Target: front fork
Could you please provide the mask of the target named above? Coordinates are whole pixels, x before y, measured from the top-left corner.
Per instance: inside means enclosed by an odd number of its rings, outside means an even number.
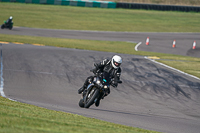
[[[89,89],[93,88],[91,87],[94,86],[94,83],[90,83],[84,91],[83,90],[82,96],[83,100],[85,100],[87,92],[91,90]],[[96,100],[101,100],[103,96],[104,98],[105,94],[105,93],[103,89],[101,89],[99,97],[96,98],[94,102],[98,101]]]
[[[86,95],[89,90],[90,92],[90,90],[94,84],[92,83],[91,82],[83,92],[82,95],[83,100],[85,100]]]

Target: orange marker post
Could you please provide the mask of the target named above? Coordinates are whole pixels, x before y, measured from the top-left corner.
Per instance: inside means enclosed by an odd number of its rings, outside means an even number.
[[[146,41],[146,45],[149,45],[149,37],[147,37]]]
[[[173,43],[172,47],[175,48],[176,46],[176,40],[174,40]]]
[[[194,41],[193,45],[193,49],[196,49],[196,41]]]

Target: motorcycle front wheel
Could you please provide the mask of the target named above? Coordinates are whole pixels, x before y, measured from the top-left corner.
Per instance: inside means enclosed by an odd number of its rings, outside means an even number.
[[[84,106],[84,100],[82,99],[80,99],[79,104],[79,105],[82,109]]]
[[[10,30],[14,27],[12,26],[10,26],[9,29]]]
[[[100,92],[98,91],[100,90],[95,87],[93,87],[88,93],[87,91],[86,97],[84,101],[84,106],[85,108],[89,108],[94,102],[94,100],[98,97]]]

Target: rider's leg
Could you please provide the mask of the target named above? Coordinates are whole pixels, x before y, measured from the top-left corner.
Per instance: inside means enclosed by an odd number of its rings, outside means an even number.
[[[93,76],[89,76],[91,77],[88,77],[85,81],[84,85],[78,90],[78,94],[81,94],[87,87],[92,81],[93,80]]]
[[[107,90],[106,88],[104,95],[103,94],[102,99],[105,99],[103,98],[110,94],[110,88],[108,88]]]
[[[102,93],[100,97],[95,101],[95,106],[98,107],[100,103],[100,100],[103,99],[104,99],[104,97],[110,94],[110,89],[109,88],[105,90],[105,93]]]
[[[95,104],[96,107],[98,107],[100,103],[101,98],[103,97],[104,93],[100,93],[100,96],[96,99]]]

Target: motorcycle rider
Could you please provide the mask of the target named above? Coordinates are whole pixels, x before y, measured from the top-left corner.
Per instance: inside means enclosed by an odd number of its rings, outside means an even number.
[[[8,25],[12,23],[12,21],[13,17],[11,15],[6,22],[7,25],[8,23]]]
[[[122,62],[122,58],[120,56],[116,55],[114,56],[113,56],[111,60],[105,59],[99,63],[94,65],[97,68],[93,69],[93,73],[98,73],[99,71],[101,72],[105,72],[109,74],[110,74],[111,78],[113,79],[111,85],[116,88],[118,85],[118,81],[120,80],[121,70],[120,66]],[[95,77],[91,76],[87,78],[83,86],[78,90],[78,94],[81,94],[86,88],[93,80],[93,78]],[[105,93],[104,97],[102,97],[102,99],[109,94],[110,94],[110,89],[107,89]],[[100,102],[100,99],[97,99],[97,101],[95,103],[96,106],[99,106]]]

